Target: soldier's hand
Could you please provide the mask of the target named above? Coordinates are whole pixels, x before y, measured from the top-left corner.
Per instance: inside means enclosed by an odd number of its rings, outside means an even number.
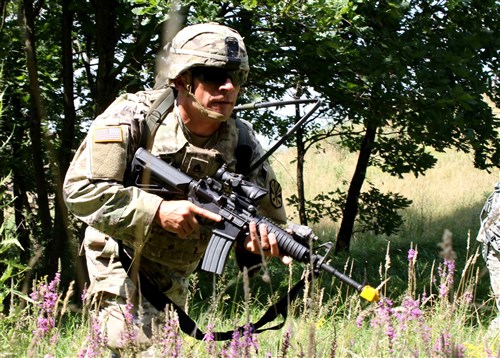
[[[222,220],[221,216],[210,211],[199,207],[186,200],[162,201],[158,210],[155,216],[155,221],[166,230],[176,234],[181,238],[185,238],[195,232],[199,232],[199,224],[196,216],[208,219],[217,222]]]
[[[262,255],[268,257],[279,257],[283,263],[287,265],[292,262],[292,258],[286,255],[282,255],[280,252],[276,236],[272,233],[268,233],[267,226],[264,224],[260,224],[258,228],[255,222],[251,222],[249,226],[249,235],[245,241],[244,245],[247,250],[255,254]]]

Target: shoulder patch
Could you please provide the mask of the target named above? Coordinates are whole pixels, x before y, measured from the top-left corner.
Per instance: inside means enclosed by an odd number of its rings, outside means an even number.
[[[283,204],[282,195],[282,190],[281,186],[277,180],[273,179],[269,182],[269,189],[270,200],[272,204],[275,208],[281,208]]]
[[[123,142],[123,137],[122,130],[120,126],[107,126],[109,127],[95,128],[93,135],[93,140],[95,143],[118,142],[120,143]]]

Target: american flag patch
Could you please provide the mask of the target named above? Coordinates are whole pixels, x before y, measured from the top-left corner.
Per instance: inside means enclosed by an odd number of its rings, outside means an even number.
[[[119,126],[109,126],[111,127],[98,128],[94,130],[94,142],[96,143],[109,142],[122,142],[123,140],[121,127]]]

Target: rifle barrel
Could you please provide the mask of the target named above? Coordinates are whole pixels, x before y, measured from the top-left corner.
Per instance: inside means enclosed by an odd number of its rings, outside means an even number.
[[[368,285],[361,284],[357,282],[350,277],[337,270],[331,266],[324,263],[320,265],[320,268],[340,279],[342,281],[352,287],[355,288],[362,298],[370,302],[377,302],[380,298],[378,290]]]

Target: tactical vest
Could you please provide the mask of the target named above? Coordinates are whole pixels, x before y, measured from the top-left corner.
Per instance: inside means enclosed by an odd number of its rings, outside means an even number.
[[[184,144],[176,142],[176,138],[170,137],[170,133],[178,130],[171,127],[178,126],[178,121],[171,118],[165,122],[166,116],[173,115],[176,92],[170,87],[159,93],[152,93],[139,101],[150,107],[146,116],[135,116],[136,120],[132,126],[136,140],[132,142],[131,148],[132,154],[140,147],[144,148],[195,179],[213,175],[224,163],[229,164],[228,170],[247,175],[253,155],[257,153],[256,143],[252,138],[246,125],[241,120],[234,120],[238,131],[238,137],[227,138],[225,134],[221,133],[222,143],[226,143],[228,148],[234,148],[234,155],[223,150],[223,146],[218,143],[211,149],[198,148],[188,142]],[[141,253],[154,262],[166,265],[173,270],[177,269],[182,270],[183,265],[190,268],[185,271],[192,271],[203,254],[211,234],[211,230],[207,227],[201,225],[197,240],[178,239],[174,234],[166,233],[159,227],[154,226],[148,239],[148,245],[140,248]],[[134,185],[133,181],[135,178],[128,177],[131,173],[130,167],[126,172],[125,182],[129,185]],[[180,200],[185,198],[166,193],[161,196],[169,200]],[[159,137],[159,143],[166,143],[164,148],[155,146],[155,137]],[[237,260],[239,265],[243,261],[249,261],[237,253]],[[139,250],[134,244],[128,244],[132,250]],[[234,126],[220,129],[234,131]],[[159,130],[162,124],[168,126]],[[168,253],[175,252],[174,257]],[[164,239],[168,235],[168,240]]]

